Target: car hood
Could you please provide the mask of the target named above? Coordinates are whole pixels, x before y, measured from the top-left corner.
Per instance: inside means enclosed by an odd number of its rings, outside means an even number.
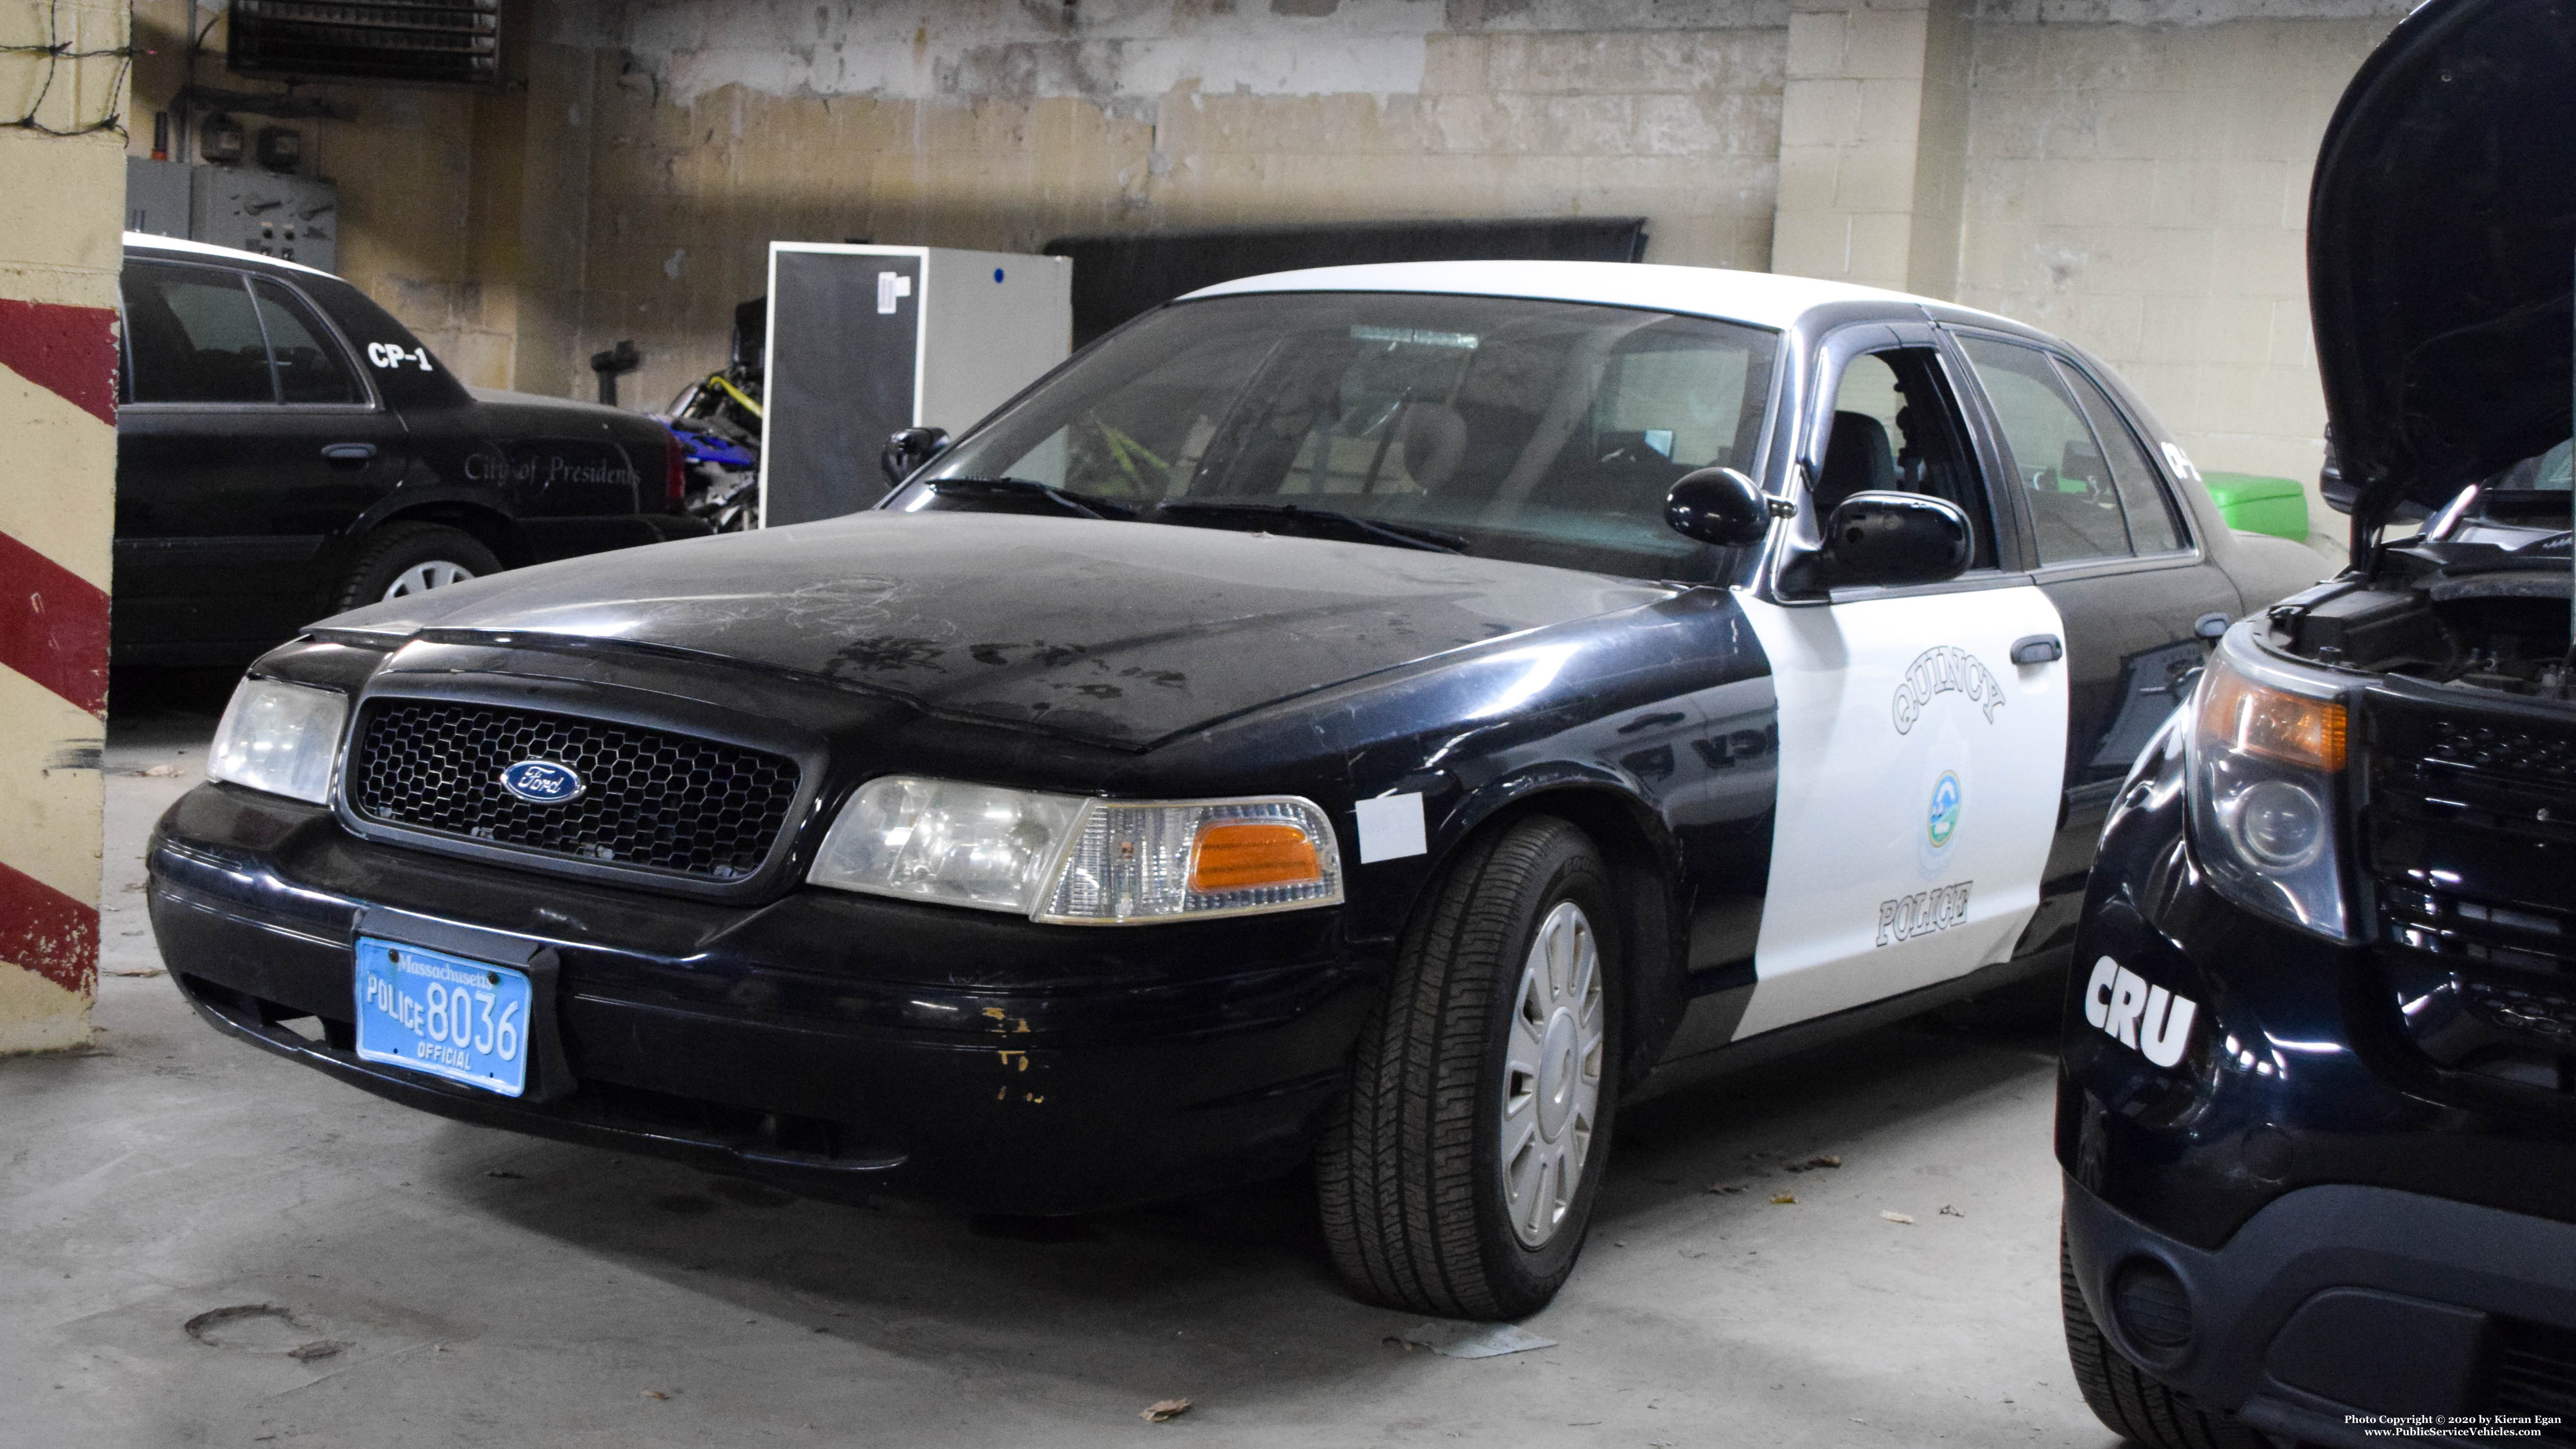
[[[2355,75],[2325,133],[2311,189],[2308,244],[2314,330],[2337,458],[2355,493],[2356,540],[2405,500],[2436,507],[2461,487],[2569,437],[2571,383],[2570,284],[2576,265],[2576,0],[2431,0],[2402,21]]]
[[[901,696],[931,709],[1132,749],[1276,701],[1521,631],[1660,602],[1674,590],[1568,570],[1386,547],[1167,525],[956,512],[865,513],[823,522],[589,556],[370,606],[315,626],[325,634],[406,637],[426,632],[538,636],[687,651]]]

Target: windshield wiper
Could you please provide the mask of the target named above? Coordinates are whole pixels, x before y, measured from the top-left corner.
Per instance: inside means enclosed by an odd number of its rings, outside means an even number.
[[[953,477],[925,480],[928,489],[943,496],[1004,496],[1043,499],[1073,516],[1102,520],[1134,520],[1138,514],[1134,508],[1106,499],[1065,490],[1038,481],[1009,477]]]
[[[1158,516],[1200,517],[1224,527],[1227,518],[1314,524],[1336,532],[1346,541],[1383,543],[1413,549],[1451,553],[1463,553],[1468,540],[1463,536],[1432,529],[1377,520],[1345,512],[1290,503],[1226,501],[1181,498],[1164,500],[1153,507]]]

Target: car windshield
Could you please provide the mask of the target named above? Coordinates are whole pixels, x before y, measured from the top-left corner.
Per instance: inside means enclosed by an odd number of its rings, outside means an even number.
[[[2487,522],[2551,530],[2569,527],[2571,492],[2571,444],[2563,442],[2545,452],[2514,464],[2484,482],[2473,510],[2474,516]]]
[[[1665,495],[1685,472],[1717,464],[1752,471],[1767,412],[1778,334],[1749,326],[1641,310],[1519,299],[1408,294],[1302,293],[1226,297],[1171,306],[1110,337],[962,443],[888,501],[893,509],[980,509],[1293,533],[1666,579],[1705,581],[1732,567],[1727,552],[1690,542],[1663,523]]]

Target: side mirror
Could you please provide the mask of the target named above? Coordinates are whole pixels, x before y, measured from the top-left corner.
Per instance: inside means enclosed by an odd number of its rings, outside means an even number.
[[[881,455],[881,465],[890,482],[899,485],[915,471],[945,451],[950,445],[950,435],[943,429],[932,427],[906,427],[891,434]]]
[[[1895,586],[1934,583],[1955,578],[1966,570],[1973,557],[1973,531],[1966,513],[1947,500],[1925,494],[1867,491],[1851,495],[1836,507],[1825,524],[1822,550],[1814,556],[1808,582],[1817,586],[1866,585]]]
[[[1712,467],[1695,470],[1679,479],[1668,493],[1663,515],[1671,529],[1696,541],[1719,546],[1741,546],[1757,543],[1765,536],[1777,512],[1795,512],[1783,503],[1776,512],[1774,502],[1745,474],[1732,468]]]

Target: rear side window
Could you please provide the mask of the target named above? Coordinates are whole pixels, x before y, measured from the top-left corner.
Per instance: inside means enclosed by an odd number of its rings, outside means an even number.
[[[2055,564],[2130,556],[2133,551],[2119,493],[2099,440],[2047,355],[2031,348],[1979,338],[1961,338],[1999,419],[2018,487],[2031,509],[2042,564]]]
[[[252,284],[284,403],[353,403],[365,400],[325,327],[299,298],[271,279],[259,278]]]
[[[2060,360],[2059,370],[2079,400],[2101,443],[2136,551],[2141,554],[2172,552],[2187,547],[2173,504],[2142,444],[2107,395],[2086,375]]]
[[[130,396],[135,402],[222,403],[265,403],[277,400],[264,335],[246,278],[217,268],[128,262],[120,277],[125,310]]]

